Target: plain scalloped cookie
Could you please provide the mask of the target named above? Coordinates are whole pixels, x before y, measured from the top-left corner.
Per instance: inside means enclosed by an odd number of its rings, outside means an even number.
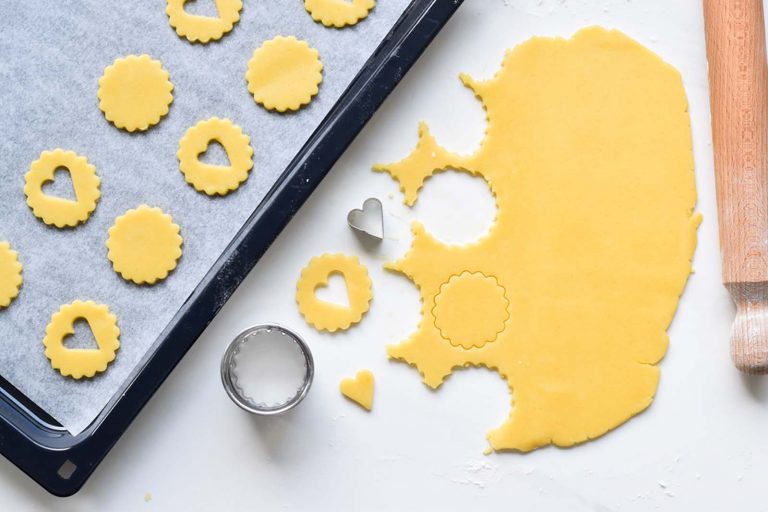
[[[256,49],[248,63],[246,77],[249,92],[253,95],[255,101],[266,109],[280,112],[295,111],[310,103],[314,96],[318,94],[323,77],[323,66],[318,51],[310,46],[306,41],[299,40],[292,36],[277,36],[271,40],[264,42],[260,48]]]
[[[328,27],[341,28],[354,25],[367,17],[369,13],[376,5],[376,0],[305,0],[304,7],[311,16],[314,21],[319,22]]]
[[[171,216],[165,213],[160,208],[141,205],[135,209],[131,209],[116,219],[114,224],[109,230],[106,245],[108,249],[108,257],[115,271],[124,279],[139,284],[151,285],[166,278],[175,267],[182,254],[182,239],[179,226],[174,223]]]
[[[161,62],[144,54],[139,56],[131,55],[117,59],[107,67],[99,81],[98,93],[99,107],[107,119],[117,127],[130,131],[143,131],[160,122],[161,118],[168,114],[173,98],[173,88],[168,71],[164,69]]]

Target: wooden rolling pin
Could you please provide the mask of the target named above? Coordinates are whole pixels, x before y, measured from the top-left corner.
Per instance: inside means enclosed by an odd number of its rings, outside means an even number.
[[[762,0],[703,0],[709,69],[710,95],[723,282],[736,303],[737,311],[731,334],[731,358],[738,369],[749,374],[768,374],[768,73]]]

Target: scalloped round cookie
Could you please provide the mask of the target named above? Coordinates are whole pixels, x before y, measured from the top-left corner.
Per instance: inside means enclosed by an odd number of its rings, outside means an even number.
[[[60,149],[56,149],[52,151],[43,151],[38,159],[31,164],[30,169],[25,176],[24,192],[27,198],[27,203],[34,215],[49,225],[53,225],[59,228],[68,227],[73,227],[87,220],[95,209],[100,196],[100,180],[96,173],[95,167],[88,162],[86,158],[73,152]],[[64,168],[69,172],[76,197],[75,201],[45,194],[42,190],[42,186],[47,182],[53,181],[55,173],[58,168]]]
[[[160,208],[141,205],[135,209],[131,209],[116,219],[114,224],[109,230],[106,245],[108,249],[108,257],[115,271],[124,279],[139,284],[151,285],[166,278],[175,267],[182,254],[182,239],[179,226],[174,223],[171,216],[165,213]]]
[[[369,12],[376,6],[376,0],[353,0],[349,1],[341,0],[305,0],[304,4],[305,8],[314,20],[321,23],[327,27],[332,27],[341,28],[354,25],[368,16]]]
[[[210,195],[225,195],[237,189],[248,177],[253,165],[253,150],[250,144],[250,137],[244,133],[240,127],[234,124],[228,119],[214,117],[207,120],[198,122],[195,126],[189,128],[180,141],[177,154],[180,170],[184,176],[186,181],[198,191]],[[229,162],[228,166],[214,165],[201,162],[198,158],[214,140],[220,143],[226,152]]]
[[[13,250],[8,242],[4,241],[0,241],[0,309],[7,308],[18,295],[22,284],[22,266],[18,259],[17,253]]]
[[[58,370],[63,376],[78,379],[85,377],[90,379],[97,373],[105,371],[110,363],[116,358],[116,352],[120,346],[119,339],[120,331],[117,325],[116,316],[110,312],[107,306],[90,301],[83,301],[77,300],[69,304],[63,305],[57,312],[52,315],[51,320],[46,328],[46,332],[43,342],[45,349],[45,355],[50,361],[52,368]],[[68,348],[64,346],[64,338],[74,333],[74,322],[80,319],[86,320],[96,341],[98,348],[92,349]]]
[[[369,309],[370,302],[372,298],[371,282],[366,267],[359,262],[358,258],[341,254],[324,254],[310,260],[309,264],[302,270],[297,286],[296,299],[301,313],[307,322],[319,330],[325,330],[331,332],[348,329],[352,324],[358,323]],[[331,274],[340,274],[345,281],[349,303],[347,307],[323,301],[317,298],[316,289],[326,285]]]
[[[117,127],[130,131],[143,131],[160,122],[161,118],[168,114],[170,105],[173,100],[173,85],[170,80],[170,75],[163,67],[161,62],[144,54],[139,56],[131,55],[117,59],[105,69],[104,73],[100,79],[98,92],[99,106],[108,121],[112,122]]]
[[[306,41],[299,40],[292,36],[277,36],[271,40],[264,42],[260,48],[256,49],[248,63],[248,68],[245,76],[248,84],[248,89],[257,103],[269,110],[281,112],[298,110],[309,103],[318,92],[323,78],[323,66],[318,51],[310,46]]]
[[[215,0],[216,9],[218,13],[218,17],[195,15],[185,12],[184,5],[188,0],[167,0],[166,14],[169,18],[169,23],[180,37],[184,37],[191,42],[207,43],[212,40],[219,40],[227,33],[231,31],[240,18],[240,12],[243,6],[242,0]]]

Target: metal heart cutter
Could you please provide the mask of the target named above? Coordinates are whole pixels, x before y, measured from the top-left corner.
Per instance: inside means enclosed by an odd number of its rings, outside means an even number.
[[[347,216],[348,225],[357,232],[379,241],[383,240],[384,236],[384,230],[383,209],[382,204],[378,198],[369,198],[364,201],[362,209],[354,209],[349,212]]]

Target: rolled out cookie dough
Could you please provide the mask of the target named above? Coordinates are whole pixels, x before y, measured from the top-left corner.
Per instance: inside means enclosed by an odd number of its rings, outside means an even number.
[[[107,119],[117,127],[130,131],[143,131],[160,122],[161,118],[167,114],[173,99],[172,91],[173,87],[169,75],[160,62],[147,55],[130,55],[118,59],[105,69],[103,76],[100,78],[98,92],[99,106]]]
[[[494,450],[530,450],[549,444],[569,446],[599,437],[650,406],[659,380],[659,363],[668,346],[667,330],[690,272],[700,215],[694,213],[696,198],[690,126],[685,93],[679,72],[623,33],[595,27],[579,31],[570,39],[535,37],[506,53],[500,72],[482,83],[462,74],[461,79],[480,99],[489,118],[485,137],[476,153],[463,157],[442,149],[423,124],[415,151],[399,163],[375,167],[398,179],[408,205],[415,203],[419,189],[430,175],[449,168],[484,177],[496,198],[499,212],[490,233],[472,245],[446,246],[431,236],[419,222],[413,225],[414,238],[409,253],[388,268],[404,273],[417,285],[423,304],[423,319],[416,333],[400,344],[388,347],[389,356],[417,366],[426,384],[436,389],[456,367],[483,366],[497,371],[509,384],[512,406],[507,420],[487,436]],[[456,287],[455,276],[465,276],[480,273],[491,280]],[[450,316],[463,312],[462,327]]]
[[[141,205],[135,209],[128,210],[125,214],[117,218],[114,224],[109,230],[106,245],[108,249],[108,257],[114,269],[123,279],[132,281],[137,284],[151,285],[166,278],[175,267],[182,253],[182,239],[179,226],[174,223],[171,217],[159,208]]]
[[[305,8],[314,20],[328,27],[333,27],[340,28],[357,24],[359,21],[367,17],[370,11],[376,6],[376,0],[305,0],[304,3]]]
[[[309,46],[306,41],[298,40],[292,36],[286,37],[279,36],[263,43],[261,47],[255,50],[248,64],[246,75],[249,90],[255,101],[266,109],[280,112],[295,111],[308,104],[318,92],[322,79],[323,66],[317,50]]]

